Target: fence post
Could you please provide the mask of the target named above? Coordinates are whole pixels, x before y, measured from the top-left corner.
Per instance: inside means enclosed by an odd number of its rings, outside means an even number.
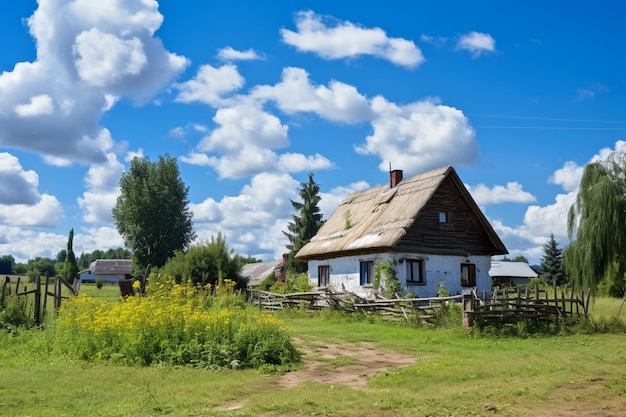
[[[41,284],[40,277],[38,274],[35,278],[34,302],[34,320],[36,325],[40,326],[43,322],[42,318],[41,309]]]
[[[43,309],[44,315],[46,314],[47,310],[47,301],[49,293],[49,278],[46,274],[45,278],[46,282],[45,283],[45,289],[44,296]]]
[[[470,291],[464,291],[462,295],[463,310],[462,323],[464,329],[469,329],[473,324],[473,319],[474,305],[475,299],[473,291],[469,290]]]

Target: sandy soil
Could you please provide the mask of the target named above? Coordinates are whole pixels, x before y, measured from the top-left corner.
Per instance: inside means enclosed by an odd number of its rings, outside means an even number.
[[[414,357],[391,351],[376,350],[371,343],[361,343],[357,344],[319,344],[313,347],[309,346],[300,346],[303,353],[304,369],[286,373],[278,380],[281,386],[287,388],[295,387],[302,382],[308,380],[328,384],[341,384],[356,388],[365,387],[369,376],[394,368],[409,366],[417,362]]]

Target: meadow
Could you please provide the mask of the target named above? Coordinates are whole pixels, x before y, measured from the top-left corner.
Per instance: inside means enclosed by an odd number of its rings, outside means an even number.
[[[456,327],[442,329],[385,322],[373,318],[355,317],[329,312],[313,314],[297,311],[275,315],[291,330],[292,336],[303,353],[303,363],[300,368],[285,372],[251,369],[205,369],[189,366],[133,366],[107,361],[82,361],[63,355],[48,355],[46,332],[18,332],[0,335],[0,416],[354,416],[626,416],[626,334],[622,331],[592,333],[588,327],[562,331],[557,335],[526,334],[521,337],[479,334]],[[410,356],[411,362],[374,373],[354,374],[364,382],[356,385],[341,382],[341,376],[355,371],[364,352],[384,362],[394,355]],[[592,316],[597,330],[607,327],[621,306],[621,300],[599,299],[592,305]],[[307,371],[310,377],[295,384],[284,384],[285,378]],[[331,357],[325,349],[331,345],[337,348]],[[106,295],[100,289],[95,294]]]

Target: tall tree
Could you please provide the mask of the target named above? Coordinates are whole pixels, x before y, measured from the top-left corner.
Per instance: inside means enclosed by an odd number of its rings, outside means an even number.
[[[63,272],[63,277],[70,282],[78,275],[79,271],[78,265],[76,259],[73,249],[73,242],[74,232],[72,227],[69,233],[68,241],[67,246],[67,253],[64,261]]]
[[[189,189],[181,179],[176,159],[167,154],[159,157],[159,161],[151,162],[148,157],[141,158],[135,157],[131,162],[130,170],[122,175],[120,182],[121,193],[112,212],[118,231],[124,237],[126,247],[132,250],[137,267],[143,269],[149,264],[160,268],[176,251],[185,249],[195,237],[192,226],[192,214],[189,208],[188,194]]]
[[[626,270],[626,179],[624,170],[626,166],[623,153],[614,153],[607,160],[588,164],[584,170],[576,200],[568,213],[568,232],[571,243],[564,249],[563,258],[565,269],[576,287],[588,287],[595,294],[601,281],[607,279],[611,295],[620,296],[624,294],[624,274]]]
[[[301,201],[291,201],[292,206],[298,214],[292,215],[292,221],[288,225],[288,232],[283,232],[291,242],[287,245],[288,253],[287,269],[292,272],[306,272],[307,268],[306,263],[295,260],[295,255],[305,244],[309,242],[323,224],[322,215],[318,206],[320,199],[319,193],[320,189],[314,180],[314,173],[309,173],[308,178],[308,182],[302,182],[299,191]]]
[[[543,247],[544,254],[540,265],[541,271],[541,280],[550,284],[556,283],[558,285],[563,285],[566,281],[566,276],[563,270],[562,259],[562,249],[558,247],[558,244],[555,239],[552,233],[548,242]]]

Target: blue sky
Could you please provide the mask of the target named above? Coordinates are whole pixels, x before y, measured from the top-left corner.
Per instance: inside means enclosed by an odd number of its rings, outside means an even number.
[[[195,230],[201,242],[221,231],[235,252],[268,260],[279,258],[287,243],[282,232],[293,214],[290,199],[298,199],[298,187],[312,171],[321,189],[321,208],[327,218],[347,193],[387,182],[389,165],[409,175],[452,164],[512,254],[540,262],[543,246],[553,232],[562,247],[567,244],[565,220],[585,164],[626,146],[626,104],[626,9],[618,1],[436,2],[375,2],[247,1],[213,2],[130,0],[20,1],[4,3],[0,17],[0,255],[11,254],[20,262],[36,256],[54,257],[66,245],[69,229],[75,229],[74,249],[78,253],[123,246],[110,213],[119,192],[119,179],[134,155],[155,159],[166,152],[178,159],[182,178],[189,187]]]

